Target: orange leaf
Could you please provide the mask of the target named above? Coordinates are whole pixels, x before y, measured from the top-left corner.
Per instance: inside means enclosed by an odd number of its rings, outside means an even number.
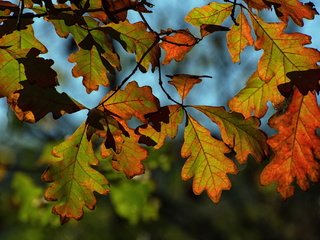
[[[291,102],[286,112],[282,115],[275,114],[269,121],[270,126],[278,130],[278,134],[271,137],[268,142],[274,153],[270,163],[266,166],[261,174],[260,178],[262,185],[267,185],[274,182],[277,183],[277,189],[284,199],[293,195],[294,191],[292,183],[296,180],[299,187],[303,190],[309,189],[309,183],[308,179],[314,182],[320,181],[320,163],[315,160],[320,158],[320,139],[315,130],[320,127],[320,112],[315,95],[311,93],[305,96],[301,95],[296,88]]]
[[[268,8],[270,7],[267,5],[266,6],[265,0],[245,0],[245,1],[247,4],[249,8],[254,8],[260,10]]]
[[[188,124],[185,129],[184,134],[184,141],[181,152],[182,157],[187,159],[184,165],[181,174],[184,181],[194,177],[193,184],[193,190],[196,195],[201,194],[205,189],[212,201],[216,203],[220,200],[222,190],[227,190],[231,188],[231,183],[227,176],[228,173],[235,174],[237,173],[237,167],[230,159],[225,156],[225,154],[231,151],[224,143],[212,137],[209,131],[198,123],[198,122],[190,116],[188,118]]]
[[[246,46],[253,45],[254,40],[252,36],[251,35],[251,29],[246,17],[242,11],[242,9],[241,8],[241,12],[238,16],[237,20],[238,26],[234,24],[233,25],[230,30],[227,34],[227,45],[233,62],[239,62],[240,60],[240,54]]]
[[[313,19],[316,14],[318,14],[315,8],[314,9],[314,4],[310,2],[306,3],[302,3],[298,0],[267,0],[263,1],[269,6],[273,6],[277,15],[280,19],[286,23],[288,22],[290,16],[294,22],[299,26],[303,26],[303,18],[309,19]]]
[[[196,38],[190,33],[188,29],[184,30],[180,30],[173,34],[173,36],[165,36],[160,44],[160,47],[164,49],[166,53],[166,55],[162,63],[165,64],[169,64],[173,59],[177,61],[177,62],[182,61],[185,56],[193,47],[197,42]]]
[[[170,106],[161,107],[159,111],[155,113],[148,114],[149,116],[148,120],[148,124],[143,125],[138,128],[138,132],[143,135],[149,138],[156,143],[154,146],[155,149],[158,149],[162,147],[164,143],[167,136],[173,139],[177,134],[178,128],[183,119],[183,109],[178,105],[168,105]],[[142,144],[145,141],[140,140]]]
[[[172,79],[169,83],[174,86],[177,90],[182,100],[186,99],[185,98],[193,87],[194,87],[194,85],[199,83],[201,82],[201,78],[206,77],[212,78],[209,76],[202,76],[183,74],[176,74],[172,76],[168,75],[166,75],[166,76]]]
[[[110,98],[105,102],[104,101],[114,92],[111,92],[102,100],[104,108],[109,111],[116,115],[125,120],[129,120],[134,116],[140,120],[140,121],[145,122],[145,118],[144,115],[148,113],[158,111],[159,107],[159,102],[157,98],[152,94],[151,88],[147,86],[139,87],[137,83],[135,81],[128,83],[124,90],[119,90]]]
[[[101,154],[103,158],[107,157],[112,156],[112,165],[114,169],[118,171],[122,171],[129,179],[135,176],[140,175],[144,173],[144,167],[142,161],[146,159],[148,155],[147,150],[142,147],[138,144],[139,136],[135,134],[133,130],[125,126],[125,130],[128,132],[129,136],[115,137],[115,141],[117,145],[121,145],[121,151],[117,153],[113,151],[109,147],[109,149],[104,145],[101,146]]]
[[[240,91],[229,103],[230,108],[235,111],[240,112],[247,117],[252,114],[257,117],[261,117],[267,112],[267,102],[271,101],[273,105],[277,106],[283,102],[284,98],[278,91],[277,86],[289,81],[286,75],[288,72],[305,70],[317,68],[317,64],[320,60],[320,52],[315,49],[303,47],[311,42],[310,36],[299,33],[293,33],[289,34],[283,32],[286,26],[284,23],[266,23],[256,16],[252,19],[257,38],[255,46],[257,50],[263,49],[264,52],[259,62],[257,71],[249,79],[245,88]]]
[[[131,9],[141,12],[150,12],[145,8],[144,4],[149,5],[147,6],[151,6],[153,5],[146,2],[145,2],[137,0],[111,0],[113,1],[107,0],[101,0],[104,11],[112,22],[119,23],[119,21],[123,21],[126,20],[127,16],[127,12],[130,8]]]

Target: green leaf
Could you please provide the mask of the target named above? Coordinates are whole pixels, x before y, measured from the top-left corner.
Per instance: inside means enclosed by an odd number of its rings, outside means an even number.
[[[199,8],[195,8],[190,11],[185,18],[185,21],[195,26],[200,26],[203,24],[217,25],[221,25],[223,23],[225,19],[231,15],[233,4],[229,3],[221,3],[213,2],[209,4]]]
[[[160,205],[158,200],[150,197],[151,194],[154,188],[152,182],[148,181],[140,182],[142,181],[124,181],[116,185],[111,188],[112,194],[110,194],[112,204],[113,204],[118,215],[128,220],[130,224],[137,224],[140,220],[147,221],[154,220],[158,219],[158,212]]]
[[[109,86],[109,80],[107,74],[108,73],[102,59],[101,59],[100,55],[95,46],[93,46],[91,50],[85,50],[81,49],[75,53],[69,56],[69,61],[76,64],[72,70],[73,77],[78,77],[83,76],[83,83],[86,88],[88,94],[94,90],[98,90],[100,84],[106,87]]]
[[[17,172],[14,175],[12,182],[12,187],[14,191],[13,199],[14,203],[18,206],[18,217],[20,221],[30,224],[31,223],[35,224],[38,226],[45,226],[47,225],[58,226],[59,222],[57,218],[54,218],[51,212],[51,205],[43,199],[43,189],[39,186],[34,183],[31,177],[23,173]]]
[[[147,31],[147,27],[145,23],[141,22],[131,23],[126,20],[117,24],[113,23],[106,25],[106,27],[110,33],[113,38],[120,42],[120,43],[127,52],[131,53],[135,53],[136,57],[136,61],[139,62],[147,51],[149,51],[142,61],[139,67],[141,71],[145,72],[149,69],[149,65],[153,66],[151,67],[153,72],[158,64],[158,60],[160,56],[160,49],[157,43],[158,42],[157,35],[154,33]],[[153,48],[150,50],[151,46]]]
[[[23,65],[18,62],[10,53],[5,50],[0,48],[0,77],[1,81],[0,86],[0,95],[8,97],[9,95],[22,88],[21,81],[26,80],[26,77],[24,73],[24,69]]]
[[[86,133],[85,134],[86,128],[84,122],[69,138],[53,149],[53,153],[59,160],[51,165],[42,175],[42,179],[47,182],[53,182],[45,192],[45,198],[50,201],[58,201],[53,208],[53,213],[60,215],[61,222],[65,223],[71,218],[79,220],[83,215],[83,207],[85,206],[89,209],[93,209],[96,203],[96,199],[93,193],[94,191],[104,195],[109,192],[108,182],[106,178],[92,167],[98,164],[98,160],[95,156],[91,142],[87,140]]]

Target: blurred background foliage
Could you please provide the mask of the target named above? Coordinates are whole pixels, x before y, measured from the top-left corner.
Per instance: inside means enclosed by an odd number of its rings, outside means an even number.
[[[85,119],[87,113],[82,113],[65,116],[58,120],[53,120],[51,116],[47,116],[38,123],[32,125],[19,122],[2,101],[0,151],[0,239],[9,240],[21,239],[28,240],[56,239],[67,240],[86,239],[90,240],[101,239],[173,240],[242,239],[320,239],[320,192],[319,185],[313,185],[307,193],[297,189],[294,196],[286,201],[282,201],[274,186],[262,188],[259,184],[259,175],[268,158],[259,164],[250,158],[247,164],[239,166],[240,170],[238,175],[230,177],[233,185],[231,191],[224,191],[220,202],[215,204],[209,200],[205,193],[199,196],[192,194],[191,181],[185,182],[181,180],[180,173],[184,161],[180,156],[182,141],[181,133],[175,140],[169,142],[162,148],[156,151],[149,148],[149,158],[145,161],[146,173],[131,180],[111,168],[110,159],[100,159],[100,171],[105,174],[111,185],[111,193],[107,196],[97,196],[97,205],[94,211],[85,210],[84,218],[79,222],[71,221],[61,226],[58,216],[51,214],[52,204],[44,200],[43,195],[46,185],[40,179],[41,174],[54,158],[50,157],[51,148],[75,130],[76,126]],[[253,71],[260,53],[255,53],[251,50],[246,50],[242,57],[241,64],[232,64],[226,48],[225,33],[215,33],[196,46],[183,62],[171,64],[163,68],[163,74],[186,73],[198,75],[212,75],[213,79],[198,85],[188,99],[189,103],[219,106],[226,106],[228,100],[243,87],[247,78]],[[55,59],[55,70],[59,72],[59,80],[62,90],[84,103],[95,105],[109,89],[102,89],[97,93],[87,96],[80,80],[71,78],[69,69],[64,67],[68,55],[76,49],[71,38],[63,40],[57,38],[53,41],[54,35],[52,27],[40,20],[36,24],[38,37],[49,47],[49,55],[43,56]],[[145,16],[157,30],[170,27],[176,29],[189,27],[183,21],[183,17],[191,8],[206,4],[210,1],[191,1],[193,5],[186,4],[172,16],[168,17],[168,4],[172,4],[171,9],[181,8],[181,1],[152,1],[155,5],[153,14]],[[137,73],[133,79],[138,81],[140,85],[152,85],[154,94],[165,104],[170,103],[161,92],[157,85],[157,75]],[[121,55],[123,70],[115,76],[115,81],[121,81],[133,68],[134,60],[126,54],[116,45],[118,51]],[[273,133],[264,120],[273,113],[271,108],[266,118],[262,120],[262,128],[269,134]],[[177,97],[170,85],[164,85],[173,97]],[[220,137],[214,126],[210,126],[214,135]],[[131,20],[135,21],[137,15],[130,15]],[[57,54],[55,46],[59,47],[61,52]],[[290,31],[295,31],[294,26],[290,25]],[[191,29],[197,35],[197,29]]]

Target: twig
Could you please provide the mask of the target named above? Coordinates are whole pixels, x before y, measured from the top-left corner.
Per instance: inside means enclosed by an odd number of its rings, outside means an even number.
[[[183,108],[184,108],[184,107],[183,103],[180,103],[171,97],[164,87],[163,85],[162,76],[160,61],[158,58],[158,66],[159,64],[158,73],[158,82],[160,87],[169,100],[170,100],[175,103],[179,105]]]
[[[158,45],[159,39],[156,39],[153,43],[146,51],[142,56],[132,71],[128,76],[124,78],[116,90],[107,98],[96,106],[95,108],[98,108],[100,106],[104,106],[102,105],[106,102],[118,92],[124,85],[136,72],[144,59],[147,55],[153,48],[154,47],[155,47],[157,43]]]
[[[24,0],[20,0],[19,4],[20,6],[18,15],[17,22],[16,27],[17,25],[17,30],[20,31],[21,25],[21,18],[23,14],[24,6]]]

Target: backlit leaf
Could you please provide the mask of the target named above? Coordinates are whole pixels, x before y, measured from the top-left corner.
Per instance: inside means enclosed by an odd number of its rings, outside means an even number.
[[[93,209],[96,203],[96,199],[93,193],[94,191],[103,194],[107,194],[109,190],[108,182],[104,176],[93,168],[91,167],[98,164],[98,160],[95,156],[91,142],[87,140],[85,123],[83,123],[69,138],[53,149],[53,153],[59,160],[51,165],[42,175],[42,179],[47,182],[53,182],[45,192],[45,198],[50,201],[58,201],[53,208],[53,213],[60,215],[61,222],[65,223],[71,218],[79,220],[83,215],[83,207],[85,206],[89,209]]]
[[[233,62],[239,62],[240,60],[240,54],[246,46],[254,45],[253,44],[254,41],[252,36],[251,35],[251,29],[246,17],[241,9],[241,13],[238,15],[237,22],[240,25],[233,24],[233,25],[230,30],[227,34],[227,45]]]
[[[259,76],[257,71],[252,74],[247,83],[245,87],[235,96],[230,100],[228,104],[230,108],[234,111],[242,113],[246,118],[251,116],[255,116],[259,118],[264,116],[268,109],[267,102],[270,101],[275,105],[277,105],[283,102],[284,98],[278,91],[277,87],[280,81],[276,78],[271,79],[269,82],[262,81]]]
[[[270,138],[268,142],[274,153],[270,163],[266,166],[261,174],[260,178],[262,185],[267,185],[275,182],[279,191],[283,198],[287,198],[294,194],[294,187],[292,184],[296,181],[299,187],[303,190],[309,189],[309,180],[316,183],[320,178],[320,163],[315,159],[320,159],[320,139],[315,130],[320,127],[320,112],[315,95],[311,93],[305,96],[301,95],[296,88],[291,102],[287,110],[283,115],[275,114],[269,121],[270,126],[278,130],[278,133]]]
[[[165,140],[167,136],[172,139],[176,137],[179,125],[180,125],[183,119],[184,114],[183,113],[183,109],[178,105],[168,105],[170,106],[161,107],[159,111],[155,113],[149,114],[148,124],[143,125],[138,128],[138,132],[143,135],[153,140],[156,144],[153,148],[157,149],[161,148],[164,144]]]
[[[147,86],[139,87],[137,83],[134,81],[129,83],[123,90],[117,91],[114,95],[105,102],[102,100],[104,103],[103,105],[105,109],[118,116],[125,120],[129,120],[134,116],[141,121],[145,123],[145,119],[144,115],[148,113],[158,111],[159,107],[159,102],[157,98],[152,94],[151,88]],[[105,98],[106,100],[114,92],[110,92]]]
[[[139,175],[143,174],[145,170],[142,162],[144,160],[147,158],[148,154],[147,150],[142,147],[138,144],[139,136],[135,134],[132,129],[126,128],[126,130],[129,134],[129,137],[123,136],[120,138],[118,137],[114,138],[117,145],[120,144],[121,146],[121,151],[118,153],[114,152],[111,148],[107,149],[104,145],[101,148],[101,154],[103,158],[107,157],[112,156],[112,165],[115,170],[123,172],[129,178]]]
[[[223,141],[231,148],[233,148],[236,153],[236,159],[241,163],[245,163],[248,158],[249,153],[258,161],[262,161],[268,153],[268,147],[266,143],[266,135],[261,131],[258,128],[260,124],[259,120],[256,118],[252,118],[244,119],[242,115],[238,113],[234,112],[230,113],[226,111],[223,107],[199,106],[195,106],[196,109],[202,112],[207,115],[210,119],[218,125],[221,132],[221,136]]]
[[[119,21],[123,21],[126,20],[127,16],[127,12],[129,9],[136,10],[140,12],[151,12],[146,9],[144,5],[146,5],[153,6],[150,3],[137,0],[112,0],[114,1],[106,0],[102,0],[102,5],[105,12],[110,20],[115,23],[119,23]]]
[[[24,69],[23,65],[18,62],[10,53],[5,50],[0,48],[0,77],[1,81],[0,86],[0,95],[3,96],[8,96],[18,90],[22,88],[21,81],[26,80],[26,77],[24,73]]]
[[[69,61],[77,63],[72,70],[73,76],[78,77],[83,76],[83,83],[87,90],[87,94],[94,90],[98,90],[100,84],[106,87],[109,86],[109,80],[107,76],[107,72],[106,68],[103,63],[99,53],[94,45],[91,50],[85,50],[81,49],[75,53],[69,56]]]
[[[235,111],[240,112],[247,117],[253,114],[254,116],[261,117],[266,113],[267,109],[266,103],[270,100],[275,107],[283,102],[284,98],[280,93],[277,88],[278,85],[288,82],[287,73],[292,71],[313,69],[317,67],[317,62],[320,61],[320,53],[316,49],[303,47],[305,45],[311,43],[310,37],[300,33],[293,33],[289,34],[283,32],[286,26],[284,23],[266,23],[257,17],[252,19],[257,37],[255,44],[256,49],[263,49],[264,51],[258,65],[258,71],[253,74],[248,81],[247,86],[238,93],[229,103],[230,108]]]
[[[291,71],[312,69],[317,67],[317,64],[320,60],[320,52],[315,49],[303,47],[305,45],[310,44],[311,40],[310,36],[300,33],[283,33],[287,24],[281,23],[266,23],[256,16],[255,18],[252,18],[254,29],[257,36],[257,39],[255,43],[255,47],[258,51],[263,48],[264,52],[259,62],[258,67],[259,77],[265,81],[269,81],[273,78],[279,78],[278,84],[288,82],[286,78],[286,73]]]
[[[230,159],[225,156],[225,154],[231,151],[224,143],[212,137],[209,131],[198,123],[196,120],[189,116],[188,119],[188,124],[185,129],[184,134],[184,141],[181,152],[181,156],[187,159],[181,172],[183,180],[187,180],[193,177],[193,192],[199,196],[205,189],[212,201],[216,203],[220,200],[222,190],[229,190],[231,187],[231,183],[227,175],[228,173],[235,174],[237,173],[237,167]]]
[[[141,71],[145,72],[149,69],[149,65],[153,66],[152,67],[152,71],[154,71],[156,66],[157,66],[160,55],[160,49],[157,43],[158,39],[156,33],[148,32],[146,24],[142,22],[131,23],[127,21],[125,21],[117,24],[113,23],[106,25],[106,27],[110,33],[113,38],[120,42],[120,43],[127,52],[131,53],[135,53],[136,57],[136,61],[139,62],[146,53],[146,55],[139,66]]]
[[[32,26],[28,25],[25,29],[21,29],[20,31],[16,30],[11,33],[1,37],[0,40],[0,46],[8,48],[13,56],[16,58],[21,57],[21,50],[26,49],[36,48],[37,49],[42,53],[47,53],[47,50],[45,46],[39,41],[35,38]]]
[[[209,76],[202,76],[183,74],[176,74],[172,76],[168,75],[166,75],[166,76],[172,79],[169,83],[174,86],[177,90],[182,100],[186,99],[185,98],[193,87],[194,87],[194,85],[199,83],[202,81],[201,78],[206,77],[211,77]]]
[[[265,3],[265,0],[245,0],[245,1],[247,4],[249,8],[254,8],[260,10],[265,9],[270,7]]]
[[[233,4],[229,3],[222,3],[212,2],[209,4],[199,8],[195,8],[190,11],[185,18],[185,21],[195,26],[199,26],[203,24],[221,25],[224,21],[225,19],[231,15]]]
[[[185,56],[193,47],[197,42],[197,39],[190,33],[188,29],[184,30],[182,30],[178,31],[171,36],[165,36],[160,44],[160,47],[164,49],[166,53],[165,58],[164,58],[162,63],[165,64],[169,64],[173,59],[178,62],[183,60]]]
[[[287,23],[289,19],[289,16],[297,25],[302,26],[303,26],[303,18],[309,19],[313,19],[316,14],[318,14],[314,7],[313,3],[310,2],[306,3],[302,3],[298,0],[264,0],[264,1],[269,7],[273,6],[278,17],[283,21]]]

